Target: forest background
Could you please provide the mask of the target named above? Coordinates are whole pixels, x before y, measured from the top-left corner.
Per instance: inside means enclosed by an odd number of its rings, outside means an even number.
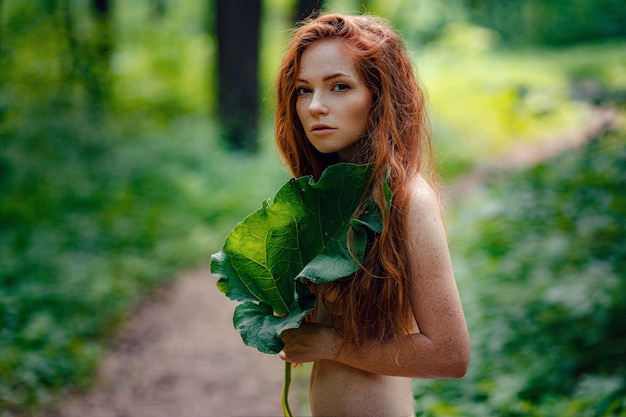
[[[4,417],[40,409],[67,390],[88,388],[107,344],[129,312],[149,292],[171,281],[184,268],[206,265],[236,221],[255,209],[289,177],[273,146],[273,77],[290,28],[297,18],[297,3],[288,0],[208,1],[0,0],[0,415]],[[626,416],[626,335],[623,330],[626,305],[626,147],[624,120],[626,87],[626,9],[620,0],[448,0],[371,0],[367,2],[325,1],[326,10],[375,13],[389,19],[405,36],[430,97],[435,146],[443,177],[453,257],[473,341],[473,359],[467,377],[459,381],[415,381],[416,408],[419,416]],[[217,33],[235,29],[230,46],[241,56],[249,45],[235,34],[257,29],[258,64],[253,75],[225,82]],[[541,150],[552,143],[578,146],[530,167],[518,149]],[[258,28],[227,17],[218,20],[219,6],[227,3],[260,18]],[[239,80],[244,102],[230,101]],[[241,117],[232,110],[248,106]]]

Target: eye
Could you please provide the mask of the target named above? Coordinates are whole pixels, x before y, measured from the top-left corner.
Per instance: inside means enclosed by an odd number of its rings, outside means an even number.
[[[350,88],[347,84],[343,83],[340,82],[333,85],[332,88],[333,91],[344,91],[349,89]]]
[[[307,87],[301,86],[299,87],[297,87],[296,90],[297,95],[303,95],[307,94],[311,92],[311,89]]]

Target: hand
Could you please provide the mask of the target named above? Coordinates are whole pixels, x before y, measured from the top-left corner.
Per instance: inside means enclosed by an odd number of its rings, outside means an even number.
[[[279,357],[286,362],[295,363],[301,363],[310,362],[322,359],[334,359],[337,357],[341,341],[339,336],[332,328],[316,323],[303,323],[299,328],[286,330],[281,333],[281,338],[285,343],[283,350],[279,353]]]

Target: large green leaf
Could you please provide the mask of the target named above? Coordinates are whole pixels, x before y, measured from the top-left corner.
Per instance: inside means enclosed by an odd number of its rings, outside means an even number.
[[[325,283],[350,275],[358,270],[363,259],[369,233],[382,231],[381,215],[377,206],[371,202],[357,219],[353,217],[366,188],[371,170],[371,165],[337,164],[326,169],[317,183],[309,176],[289,180],[277,193],[272,204],[267,203],[239,223],[227,237],[223,249],[212,256],[211,272],[219,278],[217,287],[231,299],[243,302],[235,311],[234,322],[245,343],[267,353],[277,353],[283,347],[279,335],[285,329],[298,327],[304,318],[315,305],[315,298],[302,282],[306,280],[316,283]],[[354,255],[348,251],[348,239],[349,229],[354,233]]]

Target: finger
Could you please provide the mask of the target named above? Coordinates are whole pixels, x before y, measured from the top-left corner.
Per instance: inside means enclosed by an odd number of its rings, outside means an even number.
[[[295,334],[299,333],[298,332],[298,329],[291,328],[293,329],[287,329],[282,331],[280,335],[281,339],[286,342],[286,339],[288,339]]]

